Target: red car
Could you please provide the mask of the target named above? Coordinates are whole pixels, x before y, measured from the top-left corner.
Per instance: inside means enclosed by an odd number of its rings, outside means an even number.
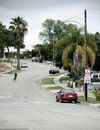
[[[69,102],[75,101],[73,102],[77,103],[78,96],[75,92],[74,90],[70,89],[64,89],[60,90],[58,93],[57,91],[56,99],[57,103],[60,99],[61,102],[66,101],[71,101]]]

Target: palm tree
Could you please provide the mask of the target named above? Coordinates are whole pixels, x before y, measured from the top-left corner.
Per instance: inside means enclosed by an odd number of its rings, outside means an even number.
[[[11,26],[8,28],[11,29],[13,36],[17,44],[17,70],[20,70],[20,45],[25,35],[28,30],[27,27],[28,25],[26,21],[24,20],[22,19],[24,18],[17,16],[19,17],[12,18],[12,21],[10,22]]]
[[[61,46],[66,48],[64,50],[62,56],[63,67],[65,68],[69,68],[68,69],[70,68],[70,71],[74,72],[74,80],[78,79],[79,75],[79,69],[85,68],[84,67],[84,37],[82,33],[82,30],[84,29],[80,28],[76,28],[78,27],[76,25],[72,26],[71,25],[70,32],[70,33],[66,35],[59,40],[58,43],[58,45],[61,49]],[[87,47],[88,57],[89,62],[90,60],[91,66],[93,66],[95,59],[95,54],[93,50],[93,49],[90,48],[92,47]],[[90,43],[90,42],[91,41],[87,42]]]

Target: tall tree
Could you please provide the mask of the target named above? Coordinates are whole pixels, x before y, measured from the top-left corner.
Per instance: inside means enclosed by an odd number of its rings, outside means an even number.
[[[5,33],[4,37],[5,47],[7,47],[8,53],[8,61],[10,61],[10,58],[9,47],[14,47],[15,41],[12,36],[11,34],[11,30],[10,32],[7,28],[4,32]]]
[[[84,36],[82,34],[82,28],[77,28],[77,26],[76,25],[72,26],[74,25],[70,26],[72,28],[68,28],[70,29],[68,34],[62,37],[63,38],[58,41],[58,46],[61,47],[61,46],[64,47],[65,47],[65,48],[62,55],[62,59],[63,65],[64,67],[69,69],[69,67],[71,71],[74,71],[74,78],[75,80],[78,79],[79,73],[79,68],[83,68],[84,64],[83,65],[84,61],[84,47],[83,49],[84,43]],[[87,47],[88,55],[88,60],[90,59],[90,62],[93,67],[93,65],[95,60],[95,56],[94,52],[91,48]],[[90,58],[90,53],[92,55]]]
[[[10,22],[11,26],[8,28],[11,29],[13,36],[17,44],[17,70],[20,70],[20,45],[25,35],[28,30],[27,28],[28,24],[25,20],[22,19],[24,18],[17,16],[19,17],[12,18],[12,21]]]
[[[93,67],[94,70],[99,71],[100,69],[100,33],[98,32],[96,32],[95,36],[95,40],[97,47],[96,58],[95,63]]]
[[[4,39],[5,35],[4,31],[6,30],[6,26],[1,23],[3,22],[0,22],[0,53],[2,53],[3,54],[5,46]]]
[[[41,32],[39,33],[39,37],[42,41],[43,40],[44,43],[46,43],[47,41],[47,43],[52,41],[50,40],[52,40],[54,35],[53,34],[53,28],[55,21],[56,20],[48,19],[47,20],[46,19],[44,23],[42,23],[43,32]]]

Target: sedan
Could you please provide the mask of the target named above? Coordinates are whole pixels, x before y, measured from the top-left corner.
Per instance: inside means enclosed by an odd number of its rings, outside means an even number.
[[[61,102],[66,101],[71,101],[69,102],[75,101],[73,102],[77,103],[78,96],[75,92],[74,90],[70,89],[64,89],[60,90],[58,93],[57,91],[56,99],[57,103],[60,99]]]
[[[28,64],[26,63],[21,63],[21,68],[27,68],[28,66]]]
[[[53,74],[61,72],[59,70],[55,68],[52,68],[49,70],[49,74]]]

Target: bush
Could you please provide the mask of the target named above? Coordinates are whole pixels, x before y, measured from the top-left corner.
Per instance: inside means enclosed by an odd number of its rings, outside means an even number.
[[[73,84],[72,85],[71,83],[70,88],[73,88]]]
[[[78,87],[79,85],[79,83],[77,79],[75,82],[75,87]]]
[[[95,100],[100,102],[100,91],[97,87],[95,91],[93,91],[93,92],[96,98],[97,99]]]
[[[96,78],[92,78],[91,81],[92,82],[100,82],[100,79],[99,79],[95,77]]]
[[[68,83],[67,86],[70,87],[70,83]]]
[[[72,78],[74,76],[70,73],[66,75],[70,77],[68,78]]]

